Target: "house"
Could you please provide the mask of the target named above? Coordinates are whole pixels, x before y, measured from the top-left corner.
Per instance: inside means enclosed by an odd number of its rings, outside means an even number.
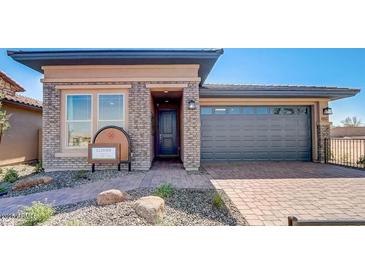
[[[365,127],[361,127],[331,127],[331,129],[330,134],[332,138],[342,138],[361,139],[365,139]]]
[[[203,161],[268,160],[291,160],[324,162],[324,139],[329,137],[330,131],[328,113],[328,101],[354,96],[360,90],[347,88],[302,86],[227,85],[205,84],[205,80],[218,59],[223,53],[222,49],[208,50],[125,50],[9,51],[8,55],[17,61],[44,74],[43,85],[43,162],[46,170],[78,169],[90,168],[87,162],[87,146],[97,130],[106,125],[114,125],[122,127],[130,134],[132,145],[132,168],[136,170],[148,170],[156,157],[180,157],[186,170],[197,170]]]
[[[9,118],[10,128],[1,134],[0,149],[0,166],[35,161],[39,159],[39,131],[42,127],[42,104],[40,101],[20,95],[18,94],[25,90],[17,83],[4,73],[0,71],[0,96],[3,98],[2,103],[2,109],[5,110]]]

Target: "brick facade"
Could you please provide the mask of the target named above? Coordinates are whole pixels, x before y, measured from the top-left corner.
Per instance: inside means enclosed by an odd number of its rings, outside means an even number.
[[[322,163],[326,162],[325,161],[325,139],[330,138],[330,125],[328,124],[319,124],[321,125],[317,125],[318,143],[318,161]]]
[[[183,158],[184,166],[186,170],[198,170],[200,166],[200,126],[201,128],[200,119],[199,92],[199,84],[192,82],[188,83],[188,87],[184,89],[183,96],[183,113],[184,121],[183,132],[180,134],[184,134],[183,139],[183,143],[184,153]],[[188,109],[188,101],[193,100],[196,102],[196,109],[194,110]]]
[[[132,168],[138,170],[148,170],[151,165],[151,117],[151,99],[150,90],[146,86],[146,82],[134,82],[131,89],[129,90],[128,97],[128,132],[130,135],[132,143]]]
[[[147,170],[151,167],[152,153],[152,145],[151,130],[152,126],[151,117],[151,96],[150,91],[145,84],[153,82],[119,82],[107,83],[103,82],[97,83],[56,83],[59,85],[113,84],[118,85],[128,84],[132,86],[128,92],[128,133],[131,137],[132,149],[132,170]],[[43,102],[43,165],[46,170],[85,169],[91,168],[86,157],[56,157],[56,153],[62,153],[61,138],[61,91],[56,89],[56,84],[52,83],[44,83]],[[199,98],[199,87],[197,82],[192,82],[184,89],[183,96],[184,130],[180,133],[184,135],[183,142],[184,152],[183,160],[185,169],[194,170],[199,169],[200,163],[200,121]],[[192,99],[197,103],[197,109],[191,111],[187,107],[187,102]],[[110,168],[110,166],[103,166],[103,168]],[[169,83],[177,83],[175,82],[166,82]]]

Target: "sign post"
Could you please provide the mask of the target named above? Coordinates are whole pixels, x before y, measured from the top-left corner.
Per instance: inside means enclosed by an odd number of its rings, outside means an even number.
[[[95,170],[95,164],[116,164],[118,165],[118,169],[120,172],[120,144],[100,143],[94,144],[96,143],[92,144],[88,144],[88,162],[92,164],[92,172],[96,171]]]

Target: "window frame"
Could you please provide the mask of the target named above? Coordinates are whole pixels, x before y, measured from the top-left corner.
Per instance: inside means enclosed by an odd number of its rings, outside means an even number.
[[[91,107],[90,120],[74,120],[70,122],[91,122],[90,123],[90,136],[92,141],[94,129],[93,128],[93,114],[94,116],[93,109],[93,103],[94,105],[93,98],[93,93],[67,93],[69,94],[65,94],[65,109],[64,113],[65,117],[65,123],[64,127],[65,133],[65,148],[68,149],[80,149],[84,150],[87,149],[87,146],[69,146],[69,142],[68,137],[69,139],[68,129],[68,125],[69,121],[67,116],[68,114],[68,97],[71,96],[90,96],[91,98]]]
[[[104,121],[116,121],[124,123],[122,128],[125,129],[126,127],[125,122],[126,124],[126,116],[125,101],[126,97],[125,93],[119,92],[109,92],[107,93],[98,93],[96,94],[97,98],[96,106],[97,110],[96,124],[96,128],[99,130],[100,129],[99,126],[100,119],[99,118],[99,108],[100,96],[103,95],[121,95],[123,99],[123,120],[101,120]]]

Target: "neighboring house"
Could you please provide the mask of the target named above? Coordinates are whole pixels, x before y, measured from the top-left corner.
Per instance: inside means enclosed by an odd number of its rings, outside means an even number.
[[[25,91],[23,88],[8,76],[2,72],[0,72],[0,92],[3,96],[2,107],[9,116],[10,128],[2,134],[0,145],[0,166],[34,161],[39,159],[39,131],[42,127],[42,104],[40,101],[27,97],[18,94]]]
[[[90,168],[87,162],[87,146],[98,129],[107,125],[121,126],[129,133],[132,143],[132,170],[146,170],[150,168],[153,160],[157,157],[180,157],[186,170],[198,170],[202,161],[259,160],[279,160],[324,161],[324,139],[330,136],[329,118],[326,114],[329,101],[353,96],[361,90],[356,89],[327,87],[297,86],[232,85],[203,84],[223,50],[83,50],[61,51],[9,51],[8,55],[17,61],[44,74],[43,107],[43,162],[46,170],[76,169]]]
[[[365,139],[365,127],[335,127],[331,128],[331,137],[336,138],[350,138],[354,139],[357,138],[361,139]]]

